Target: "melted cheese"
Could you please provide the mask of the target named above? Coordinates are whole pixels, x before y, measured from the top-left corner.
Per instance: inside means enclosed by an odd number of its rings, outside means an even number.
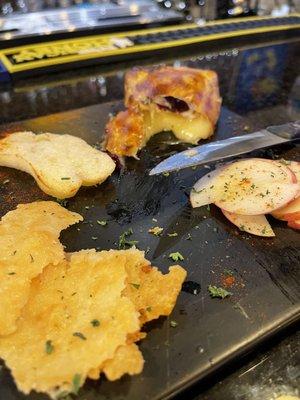
[[[164,131],[172,131],[177,138],[182,141],[193,144],[197,144],[200,139],[205,139],[213,134],[213,127],[208,119],[201,115],[197,114],[197,116],[193,118],[190,116],[186,116],[166,110],[161,110],[151,104],[150,110],[144,112],[144,121],[145,143],[155,134]]]

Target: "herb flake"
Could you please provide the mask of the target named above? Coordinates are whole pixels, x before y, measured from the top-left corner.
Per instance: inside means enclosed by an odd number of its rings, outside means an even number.
[[[130,283],[134,288],[138,290],[140,288],[140,284],[134,283]]]
[[[177,252],[173,252],[175,253],[170,253],[168,257],[174,261],[183,261],[184,259],[184,258],[181,253]]]
[[[209,293],[212,298],[219,298],[223,299],[232,295],[232,293],[221,287],[220,287],[209,285],[208,288]]]
[[[102,226],[106,226],[108,224],[106,220],[97,220],[97,224]]]
[[[72,383],[72,392],[76,395],[77,395],[81,385],[81,376],[80,374],[76,374],[73,376]]]
[[[74,332],[73,335],[75,337],[77,337],[83,340],[87,340],[85,336],[80,332]]]
[[[126,238],[131,235],[133,234],[133,232],[132,228],[130,228],[122,234],[121,234],[119,238],[119,242],[118,245],[119,249],[126,249],[127,245],[129,247],[131,247],[137,244],[139,242],[135,240],[127,240]]]
[[[156,226],[157,227],[150,228],[148,231],[148,233],[150,233],[156,236],[160,236],[162,233],[164,228]]]
[[[62,206],[62,207],[66,207],[68,204],[68,200],[62,199],[60,199],[56,198],[56,202]]]
[[[45,343],[45,352],[49,355],[54,351],[54,347],[51,340],[47,340]]]
[[[91,325],[94,327],[99,327],[100,325],[100,321],[98,319],[94,319],[91,321]]]
[[[224,270],[224,275],[231,276],[235,275],[233,274],[235,273],[231,270],[226,268]]]

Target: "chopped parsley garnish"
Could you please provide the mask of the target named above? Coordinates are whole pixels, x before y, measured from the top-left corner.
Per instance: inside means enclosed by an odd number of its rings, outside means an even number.
[[[177,237],[178,235],[178,233],[176,232],[172,233],[168,233],[167,236],[172,237]]]
[[[17,273],[13,272],[8,272],[8,275],[15,275]]]
[[[152,307],[150,306],[149,305],[146,309],[147,312],[151,312],[152,311]]]
[[[100,325],[100,321],[96,319],[94,319],[91,321],[91,325],[94,327],[99,327]]]
[[[277,161],[284,165],[291,165],[291,161],[283,159],[280,159]]]
[[[223,299],[227,297],[232,295],[232,293],[221,287],[220,287],[209,285],[208,288],[209,293],[212,298],[219,298]]]
[[[126,249],[127,245],[129,247],[131,247],[137,244],[139,242],[135,240],[127,240],[126,238],[132,234],[133,234],[133,231],[130,227],[130,229],[126,231],[122,234],[120,235],[119,240],[119,245],[118,243],[119,249]]]
[[[47,354],[51,354],[54,350],[54,347],[51,340],[47,340],[45,344],[45,350]]]
[[[162,235],[160,234],[162,233],[164,228],[156,226],[157,227],[150,228],[148,231],[148,233],[150,233],[156,236]]]
[[[74,332],[73,335],[75,337],[77,337],[83,340],[86,340],[86,337],[80,332]]]
[[[171,174],[169,172],[165,172],[164,171],[163,176],[167,177]]]
[[[106,226],[108,224],[106,220],[97,220],[97,224],[98,224],[102,226]]]
[[[174,261],[180,261],[184,260],[184,257],[180,254],[182,253],[176,252],[172,253],[170,253],[168,257]]]
[[[130,283],[135,289],[139,289],[140,288],[140,284],[134,283]]]
[[[242,183],[248,183],[248,181],[249,181],[247,177],[243,177],[241,180]]]
[[[210,205],[207,205],[206,207],[209,212],[210,210]]]
[[[80,388],[81,380],[81,376],[80,374],[76,374],[73,376],[72,383],[72,392],[76,395],[77,395]]]
[[[68,203],[68,201],[63,199],[60,199],[56,198],[56,202],[60,204],[62,207],[66,207]]]
[[[224,274],[228,276],[233,276],[234,274],[234,272],[232,270],[228,269],[224,269]]]
[[[170,321],[170,325],[173,329],[174,328],[178,326],[178,323],[176,321],[172,320]]]
[[[70,180],[72,178],[68,177],[61,177],[61,180]]]
[[[206,190],[206,188],[201,189],[198,191],[194,188],[192,188],[191,192],[194,193],[200,193],[204,190]]]

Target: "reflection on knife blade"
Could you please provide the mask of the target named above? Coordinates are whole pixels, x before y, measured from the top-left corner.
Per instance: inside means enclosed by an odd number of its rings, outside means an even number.
[[[231,157],[249,152],[258,149],[286,142],[288,140],[273,134],[267,130],[263,130],[258,132],[240,136],[232,137],[228,139],[213,142],[208,144],[197,146],[195,148],[187,150],[172,156],[163,161],[150,171],[150,175],[153,175],[185,168]]]

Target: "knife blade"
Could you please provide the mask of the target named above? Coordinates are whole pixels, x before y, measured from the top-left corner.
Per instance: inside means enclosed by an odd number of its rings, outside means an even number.
[[[215,141],[211,143],[197,146],[193,148],[176,154],[171,156],[160,163],[148,173],[150,175],[154,175],[173,171],[224,159],[247,153],[259,149],[300,139],[300,120],[277,126],[271,126],[257,132],[249,134],[232,137],[224,140]]]

